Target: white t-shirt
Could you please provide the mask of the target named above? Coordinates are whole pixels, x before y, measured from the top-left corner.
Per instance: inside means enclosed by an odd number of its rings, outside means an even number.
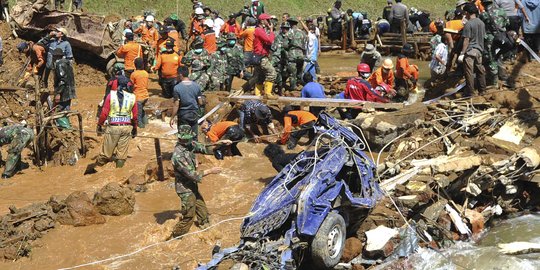
[[[214,20],[214,25],[213,29],[215,32],[216,37],[219,38],[220,34],[221,28],[225,23],[225,21],[219,17],[215,19]]]
[[[308,35],[308,40],[306,54],[307,54],[307,58],[312,61],[317,61],[318,57],[318,39],[316,35],[316,34],[309,32]]]
[[[431,70],[435,70],[439,69],[443,66],[445,66],[447,62],[448,54],[447,46],[443,43],[439,43],[436,47],[435,51],[433,53],[432,60],[430,63],[430,68]],[[443,61],[443,63],[438,62],[435,56],[439,56]]]

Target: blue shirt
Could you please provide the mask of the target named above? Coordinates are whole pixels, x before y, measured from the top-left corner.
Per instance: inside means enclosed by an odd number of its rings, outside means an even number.
[[[540,0],[521,0],[520,4],[525,10],[529,19],[529,23],[524,20],[523,21],[523,32],[527,34],[529,34],[540,33]]]
[[[301,91],[301,97],[306,98],[326,98],[324,91],[324,89],[322,85],[316,82],[310,82],[304,86]]]
[[[49,45],[47,57],[47,62],[46,64],[47,68],[48,68],[52,69],[53,65],[53,61],[52,60],[53,58],[52,53],[56,48],[60,48],[63,50],[65,58],[69,60],[73,59],[73,55],[71,46],[69,42],[64,40],[63,40],[59,42],[56,40],[54,40],[49,43]]]
[[[175,101],[180,99],[180,107],[178,113],[182,111],[195,110],[199,109],[198,101],[198,97],[202,95],[201,88],[196,82],[192,81],[180,81],[174,88],[173,93],[173,97]]]
[[[353,12],[352,14],[352,18],[355,20],[363,20],[364,18],[363,19],[363,14],[359,12]]]

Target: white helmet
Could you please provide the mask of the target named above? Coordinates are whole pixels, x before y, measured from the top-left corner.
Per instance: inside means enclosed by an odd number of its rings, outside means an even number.
[[[204,25],[208,26],[209,28],[213,28],[214,26],[214,21],[210,19],[206,19],[204,22]]]
[[[150,15],[148,15],[147,17],[146,15],[145,21],[150,22],[154,22],[154,16]]]
[[[195,9],[195,15],[203,15],[204,13],[203,9],[199,7]]]

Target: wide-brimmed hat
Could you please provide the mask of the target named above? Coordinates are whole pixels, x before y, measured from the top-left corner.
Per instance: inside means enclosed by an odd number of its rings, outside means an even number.
[[[364,50],[364,53],[367,54],[371,54],[375,53],[375,46],[372,44],[367,44]]]

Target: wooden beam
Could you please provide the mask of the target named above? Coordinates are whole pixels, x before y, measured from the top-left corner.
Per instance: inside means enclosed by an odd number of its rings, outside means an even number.
[[[277,99],[264,99],[259,96],[235,96],[233,97],[221,97],[219,101],[230,102],[241,102],[249,100],[260,100],[269,105],[284,105],[307,106],[342,108],[353,108],[360,107],[365,110],[370,109],[376,109],[399,110],[406,106],[402,103],[378,103],[374,102],[340,99],[311,98],[280,97]]]

